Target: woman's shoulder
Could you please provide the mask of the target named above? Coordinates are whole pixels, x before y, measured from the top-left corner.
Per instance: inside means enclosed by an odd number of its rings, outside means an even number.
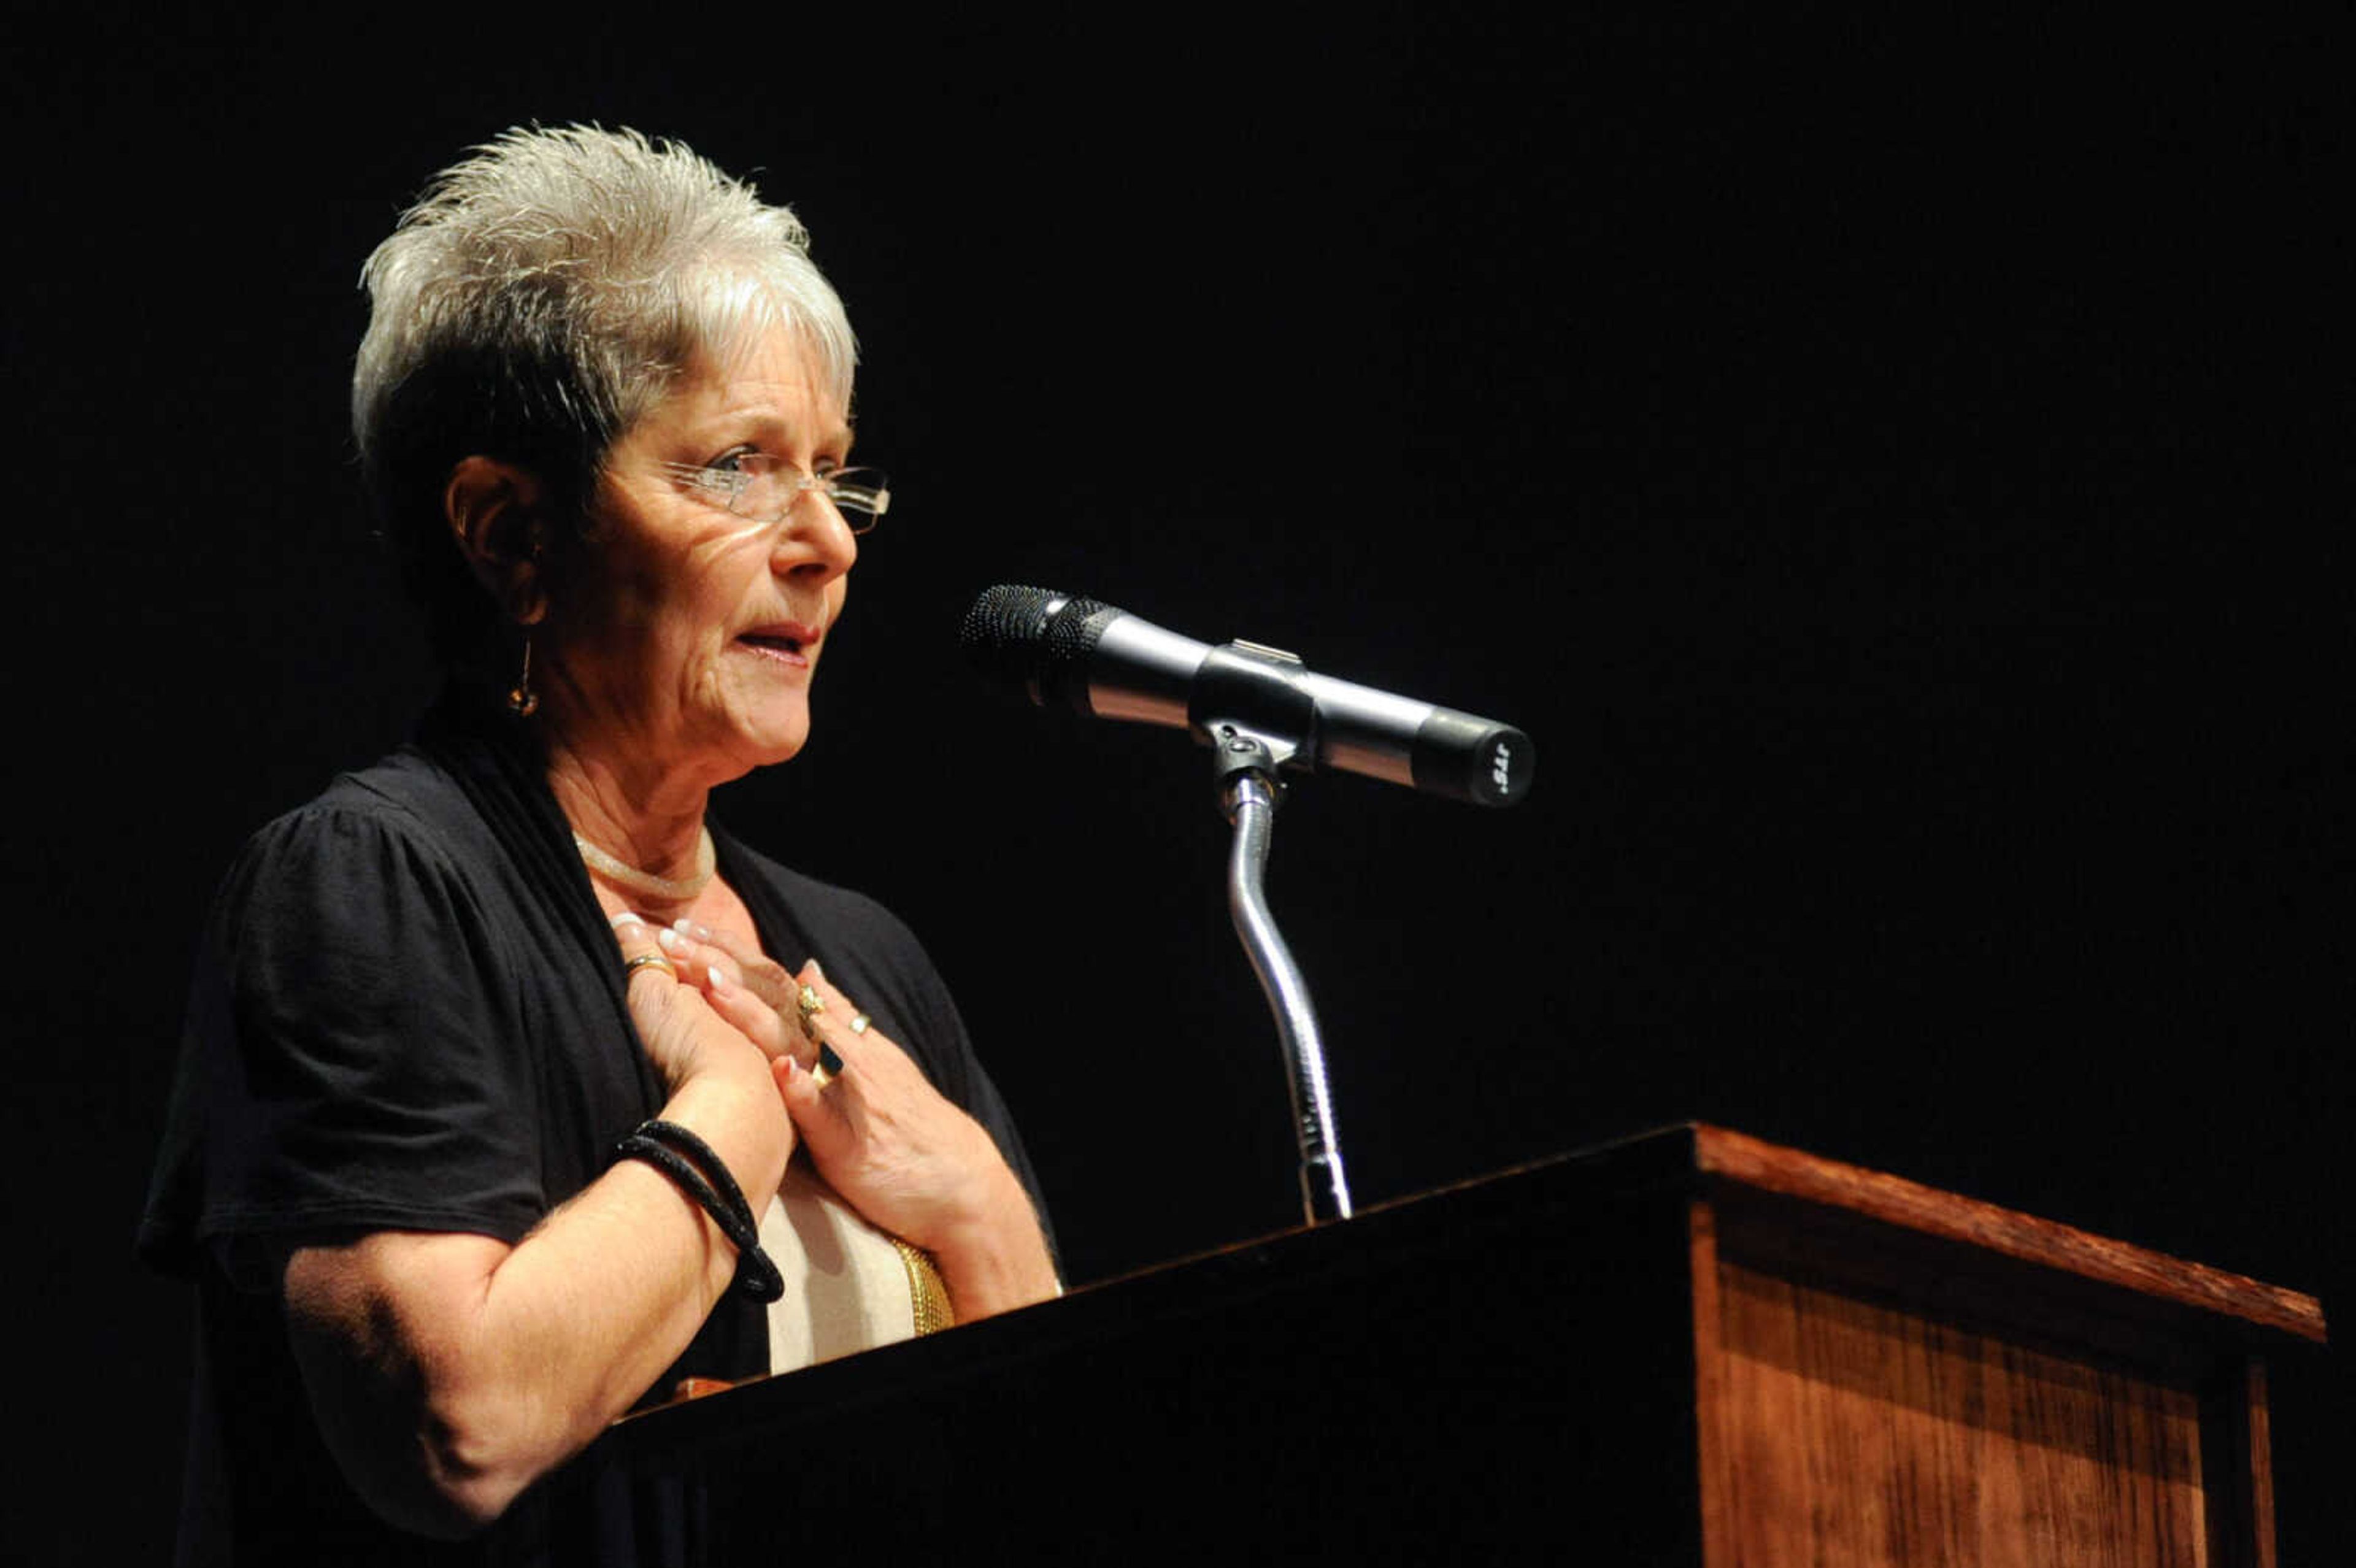
[[[473,905],[508,877],[511,854],[479,800],[436,757],[412,744],[332,779],[312,797],[264,822],[246,837],[215,891],[216,909],[250,910],[262,905],[305,905],[308,901],[364,901],[402,886],[440,886],[447,897]]]
[[[553,811],[536,772],[512,741],[486,724],[454,687],[423,713],[409,740],[372,763],[337,774],[318,793],[257,828],[249,840],[249,851],[338,827],[348,832],[369,831],[444,847],[466,860],[500,837],[521,839],[551,831],[541,818]]]
[[[462,826],[467,816],[465,795],[449,774],[412,747],[404,747],[367,766],[338,773],[309,799],[282,812],[252,830],[245,844],[245,858],[273,852],[339,829],[368,828],[380,833],[429,840],[448,835]]]

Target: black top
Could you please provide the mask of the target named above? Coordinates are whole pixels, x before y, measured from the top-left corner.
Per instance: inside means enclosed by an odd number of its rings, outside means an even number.
[[[511,1243],[606,1168],[615,1141],[659,1108],[667,1096],[630,1024],[616,942],[534,753],[506,717],[454,696],[438,706],[412,744],[268,826],[251,840],[218,893],[196,968],[174,1093],[138,1243],[144,1260],[199,1283],[199,1356],[181,1540],[184,1561],[663,1562],[683,1551],[678,1499],[596,1496],[593,1478],[559,1472],[483,1536],[451,1552],[380,1526],[343,1482],[311,1425],[275,1293],[285,1251],[297,1243],[389,1229],[477,1232]],[[907,927],[871,899],[795,873],[713,828],[720,870],[751,910],[764,950],[791,968],[817,955],[833,981],[992,1135],[1035,1202],[1038,1187],[1004,1105],[977,1060],[946,987]],[[766,1326],[759,1305],[731,1292],[648,1399],[686,1375],[738,1378],[766,1371]]]

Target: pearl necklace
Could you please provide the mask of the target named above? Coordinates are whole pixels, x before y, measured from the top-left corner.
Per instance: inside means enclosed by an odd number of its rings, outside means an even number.
[[[716,863],[713,842],[707,827],[701,832],[695,869],[690,876],[677,880],[660,878],[623,862],[594,845],[575,832],[573,838],[582,858],[590,866],[630,891],[668,902],[683,902],[695,897],[708,885],[713,876]]]

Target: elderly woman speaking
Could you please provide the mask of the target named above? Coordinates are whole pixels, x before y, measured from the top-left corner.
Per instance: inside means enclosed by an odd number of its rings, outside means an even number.
[[[906,928],[872,901],[798,874],[734,841],[706,816],[712,787],[796,754],[809,733],[811,681],[841,615],[859,539],[889,504],[883,475],[851,464],[852,333],[795,219],[677,144],[582,128],[511,132],[446,172],[367,263],[372,310],[352,396],[365,479],[453,676],[412,743],[256,834],[221,888],[198,965],[171,1114],[140,1240],[149,1260],[198,1278],[201,1335],[182,1552],[343,1563],[412,1559],[428,1536],[464,1538],[475,1560],[593,1558],[587,1520],[615,1512],[563,1465],[613,1420],[698,1378],[741,1379],[1044,1298],[1058,1289],[1034,1178],[941,980]]]

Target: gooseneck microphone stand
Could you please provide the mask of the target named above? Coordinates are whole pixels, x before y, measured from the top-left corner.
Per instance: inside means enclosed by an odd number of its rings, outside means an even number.
[[[1271,1008],[1282,1052],[1298,1147],[1304,1217],[1311,1226],[1352,1215],[1352,1202],[1333,1117],[1320,1033],[1305,981],[1269,909],[1263,886],[1274,816],[1284,788],[1278,771],[1306,743],[1315,719],[1312,705],[1289,676],[1301,662],[1291,654],[1234,642],[1213,651],[1198,678],[1193,724],[1210,742],[1222,810],[1235,829],[1228,867],[1229,907],[1239,936]]]
[[[1512,805],[1527,792],[1535,756],[1526,736],[1509,725],[1312,674],[1297,656],[1239,639],[1214,647],[1176,635],[1091,599],[1046,589],[1006,583],[985,591],[968,610],[959,635],[969,657],[988,679],[1039,707],[1066,707],[1089,717],[1184,728],[1212,749],[1222,810],[1235,829],[1228,883],[1233,921],[1274,1013],[1299,1146],[1303,1211],[1310,1224],[1351,1217],[1352,1206],[1333,1117],[1317,1024],[1301,973],[1269,914],[1262,885],[1275,812],[1284,792],[1280,769],[1333,767],[1490,806]]]

